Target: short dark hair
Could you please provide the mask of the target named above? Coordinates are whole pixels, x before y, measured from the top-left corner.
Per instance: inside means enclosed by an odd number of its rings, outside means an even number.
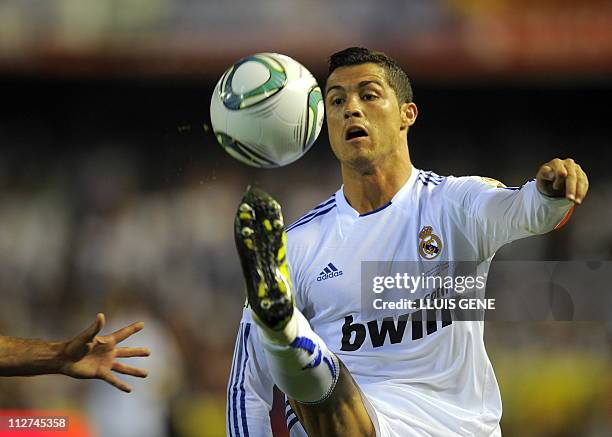
[[[340,67],[358,65],[366,63],[373,63],[382,67],[386,73],[388,83],[395,92],[400,103],[408,103],[413,101],[413,94],[411,84],[407,75],[395,60],[384,53],[379,51],[373,51],[366,48],[358,47],[351,47],[332,54],[329,59],[329,76],[336,69]]]

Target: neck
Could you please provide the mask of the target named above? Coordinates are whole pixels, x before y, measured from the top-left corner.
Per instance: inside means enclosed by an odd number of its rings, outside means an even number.
[[[352,166],[346,163],[341,163],[342,176],[344,185],[344,194],[348,202],[355,210],[361,214],[369,212],[388,204],[395,195],[408,180],[412,172],[412,163],[406,146],[395,153],[388,155],[378,163],[370,163],[364,166]]]

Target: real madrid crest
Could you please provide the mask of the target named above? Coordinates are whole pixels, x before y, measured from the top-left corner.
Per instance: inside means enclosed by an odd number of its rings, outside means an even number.
[[[430,226],[424,226],[419,234],[419,240],[418,251],[420,256],[425,259],[430,260],[435,259],[441,252],[443,247],[442,240],[438,236],[433,233],[433,228]]]

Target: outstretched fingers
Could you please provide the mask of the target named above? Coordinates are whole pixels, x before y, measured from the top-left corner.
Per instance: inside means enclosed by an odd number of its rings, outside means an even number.
[[[116,371],[116,372],[132,376],[144,378],[149,374],[146,370],[121,363],[115,362],[112,366],[112,370]]]
[[[98,313],[93,323],[80,334],[76,338],[83,344],[91,342],[96,335],[102,330],[105,324],[105,317],[103,313]]]
[[[144,322],[137,322],[125,327],[120,329],[111,334],[111,335],[118,344],[120,342],[143,329],[144,325]]]
[[[114,374],[109,370],[105,370],[101,372],[100,378],[108,383],[121,390],[127,393],[131,393],[131,387],[120,379]]]
[[[124,358],[135,357],[146,357],[150,355],[150,351],[148,348],[140,347],[122,347],[116,349],[116,357]]]

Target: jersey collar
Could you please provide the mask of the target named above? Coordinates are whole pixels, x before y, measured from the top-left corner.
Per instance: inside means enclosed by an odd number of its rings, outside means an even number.
[[[375,210],[360,215],[348,202],[344,194],[344,186],[343,184],[335,194],[336,203],[340,220],[342,224],[347,223],[351,223],[359,219],[375,216],[380,212],[389,208],[395,203],[399,202],[408,195],[415,183],[419,170],[412,166],[412,171],[410,177],[406,182],[392,198],[389,204],[382,206]]]

